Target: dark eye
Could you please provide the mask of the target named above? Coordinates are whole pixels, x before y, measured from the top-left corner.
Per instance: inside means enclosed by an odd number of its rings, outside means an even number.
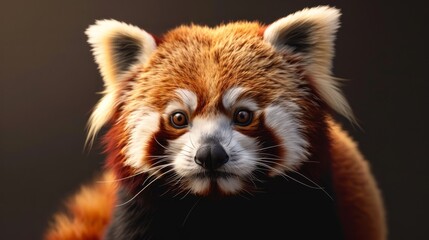
[[[173,127],[178,128],[183,128],[187,126],[188,124],[188,120],[186,114],[182,112],[174,112],[170,117],[170,121]]]
[[[253,114],[251,111],[244,109],[238,109],[234,114],[234,123],[241,126],[246,126],[250,124],[252,122],[253,118]]]

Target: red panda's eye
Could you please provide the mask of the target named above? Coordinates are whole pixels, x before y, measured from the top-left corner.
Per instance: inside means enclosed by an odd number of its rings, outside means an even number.
[[[242,126],[246,126],[250,124],[252,122],[253,118],[253,114],[251,111],[244,109],[239,109],[235,112],[234,116],[234,120],[233,118],[235,124]]]
[[[182,112],[174,112],[170,117],[170,122],[173,127],[178,128],[183,128],[187,126],[188,124],[188,120],[186,114]]]

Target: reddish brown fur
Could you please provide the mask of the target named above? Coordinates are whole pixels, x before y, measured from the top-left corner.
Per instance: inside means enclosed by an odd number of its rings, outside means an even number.
[[[260,24],[248,23],[241,22],[222,26],[212,29],[198,26],[180,27],[166,34],[161,44],[145,66],[140,68],[134,83],[134,87],[126,93],[124,104],[118,108],[112,123],[112,127],[106,136],[107,167],[114,172],[115,178],[122,178],[134,174],[130,167],[124,166],[126,144],[130,136],[125,126],[125,119],[143,104],[152,107],[154,111],[163,112],[167,103],[176,98],[174,89],[185,88],[197,93],[199,103],[194,115],[206,116],[218,111],[222,93],[233,86],[240,86],[250,90],[245,93],[258,101],[259,107],[264,108],[276,100],[282,101],[293,99],[301,108],[303,112],[300,120],[305,127],[302,131],[311,144],[310,153],[318,160],[319,164],[304,163],[301,170],[312,179],[319,183],[327,176],[332,177],[336,196],[339,200],[338,206],[347,239],[383,239],[386,233],[382,201],[367,164],[350,139],[329,117],[328,108],[320,99],[317,92],[313,89],[311,76],[306,76],[297,56],[279,54],[267,44],[262,41]],[[70,214],[56,216],[55,223],[47,235],[47,239],[100,239],[103,231],[110,218],[115,199],[115,189],[113,184],[100,184],[81,191],[69,204]],[[157,139],[172,139],[180,135],[182,130],[172,129],[165,124],[169,119],[162,119],[160,128],[164,130],[158,132]],[[140,177],[128,179],[124,182],[134,190],[143,182]],[[149,145],[149,153],[160,147],[153,141]],[[276,148],[271,150],[276,155],[284,154],[281,149]],[[250,126],[240,130],[248,135]],[[113,175],[109,172],[107,178],[111,179]],[[275,135],[271,133],[274,143]]]
[[[282,91],[289,86],[292,87],[290,81],[283,80],[291,73],[286,67],[283,58],[277,54],[266,44],[262,40],[258,34],[259,25],[255,23],[236,23],[219,27],[212,30],[201,26],[182,27],[168,33],[164,38],[164,42],[157,50],[145,67],[151,71],[142,73],[138,82],[139,86],[134,90],[126,101],[137,103],[143,101],[149,106],[154,106],[155,110],[162,111],[164,106],[175,96],[174,90],[178,88],[186,88],[198,94],[199,106],[198,112],[203,115],[218,110],[218,103],[222,93],[231,87],[237,85],[250,89],[258,89],[258,92],[251,91],[247,93],[256,97],[262,107],[282,95],[287,97],[294,91]]]
[[[50,229],[45,235],[45,240],[80,240],[84,239],[91,240],[99,240],[103,239],[104,230],[109,222],[110,221],[116,199],[116,185],[112,182],[115,179],[114,174],[108,171],[99,179],[106,182],[98,182],[86,187],[84,187],[73,197],[69,200],[67,206],[68,212],[55,215],[54,221]]]
[[[334,187],[338,201],[337,200],[340,216],[343,224],[345,236],[347,240],[376,239],[386,239],[387,234],[386,221],[381,195],[376,183],[371,173],[370,166],[358,150],[356,145],[346,133],[336,124],[331,121],[329,123],[330,131],[332,159],[332,172]]]

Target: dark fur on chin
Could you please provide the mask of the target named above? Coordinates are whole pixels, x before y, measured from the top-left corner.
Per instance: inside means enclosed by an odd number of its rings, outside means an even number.
[[[106,234],[106,240],[135,239],[253,239],[257,238],[268,239],[343,239],[339,220],[335,210],[334,201],[321,190],[308,188],[291,180],[286,180],[280,177],[271,180],[265,187],[266,192],[257,193],[253,195],[226,197],[200,197],[189,194],[185,198],[168,196],[169,194],[161,196],[155,191],[146,191],[133,201],[116,208],[114,216]],[[125,202],[133,196],[123,189],[119,193],[119,202]],[[332,192],[328,187],[327,192],[332,196]]]

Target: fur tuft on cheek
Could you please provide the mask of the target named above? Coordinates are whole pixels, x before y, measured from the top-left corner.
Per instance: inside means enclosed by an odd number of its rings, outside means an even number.
[[[308,157],[308,150],[309,144],[302,132],[302,124],[297,117],[300,115],[300,108],[295,103],[289,102],[282,106],[274,105],[268,106],[265,110],[265,123],[267,127],[271,129],[271,130],[280,141],[280,144],[285,153],[281,162],[275,165],[275,168],[279,171],[276,173],[274,172],[271,174],[276,175],[281,172],[295,169],[301,165]]]
[[[128,143],[126,147],[126,159],[124,165],[132,167],[138,170],[147,170],[151,167],[143,160],[148,157],[146,153],[148,152],[148,144],[153,136],[159,129],[160,119],[161,117],[159,113],[154,111],[149,108],[144,107],[140,109],[131,113],[128,119],[126,128],[128,128],[130,134]]]

